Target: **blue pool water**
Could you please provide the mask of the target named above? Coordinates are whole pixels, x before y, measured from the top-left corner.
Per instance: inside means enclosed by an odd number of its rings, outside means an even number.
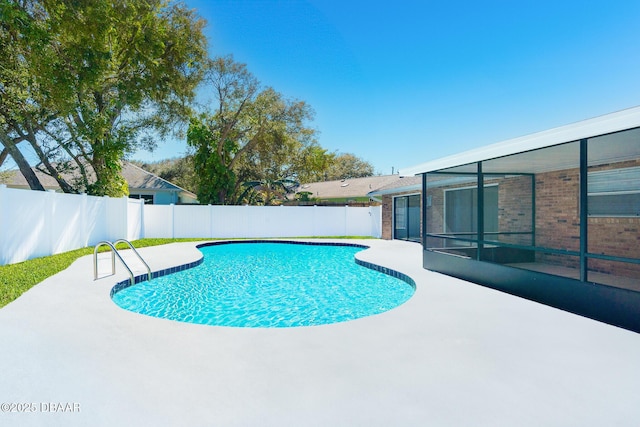
[[[124,309],[151,316],[185,322],[211,325],[245,327],[289,327],[319,325],[346,321],[387,311],[407,301],[415,293],[413,285],[392,276],[356,264],[354,254],[364,248],[351,246],[305,245],[288,243],[261,243],[222,244],[201,247],[204,257],[203,263],[197,267],[133,285],[117,292],[112,296],[115,303]]]

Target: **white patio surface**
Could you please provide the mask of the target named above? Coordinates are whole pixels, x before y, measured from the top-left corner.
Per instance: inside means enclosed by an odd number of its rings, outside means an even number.
[[[552,426],[636,426],[640,421],[640,335],[423,269],[420,244],[396,241],[362,240],[372,248],[357,254],[359,258],[403,272],[413,278],[418,286],[414,296],[402,306],[382,314],[339,324],[301,328],[259,329],[203,326],[148,317],[122,310],[112,302],[108,294],[115,283],[128,277],[120,265],[117,275],[93,281],[92,257],[81,258],[66,270],[36,286],[0,311],[0,403],[37,404],[37,413],[0,413],[1,426]],[[193,261],[201,256],[194,243],[182,243],[140,250],[154,271]],[[81,412],[55,413],[41,410],[41,403],[77,404]],[[107,272],[111,267],[102,254],[101,272]]]

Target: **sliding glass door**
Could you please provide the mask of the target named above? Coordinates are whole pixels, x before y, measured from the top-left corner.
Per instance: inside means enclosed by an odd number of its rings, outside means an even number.
[[[402,196],[394,198],[394,239],[417,241],[419,242],[421,238],[420,233],[420,195],[410,195],[408,196]]]

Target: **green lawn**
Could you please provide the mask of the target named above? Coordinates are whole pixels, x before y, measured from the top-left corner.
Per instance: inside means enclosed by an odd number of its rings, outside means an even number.
[[[77,259],[83,256],[93,254],[94,249],[92,246],[46,257],[38,258],[15,264],[0,266],[0,308],[16,299],[23,293],[38,283],[55,274],[65,269]],[[131,242],[135,247],[139,248],[177,242],[201,240],[212,240],[210,239],[142,239]],[[118,244],[117,249],[126,249],[129,247],[124,244]],[[109,247],[102,247],[99,252],[108,251]]]
[[[93,254],[94,247],[84,248],[50,256],[38,258],[15,264],[0,266],[0,308],[13,301],[33,286],[51,276],[67,268],[77,259],[83,256]],[[195,239],[191,238],[177,239],[153,239],[136,240],[132,242],[134,247],[139,248],[179,242],[196,241],[209,241],[218,239]],[[352,236],[327,236],[326,238],[343,238],[348,239],[352,238],[365,239],[370,237]],[[126,244],[118,244],[117,249],[129,249]],[[109,251],[109,247],[102,247],[100,252]]]

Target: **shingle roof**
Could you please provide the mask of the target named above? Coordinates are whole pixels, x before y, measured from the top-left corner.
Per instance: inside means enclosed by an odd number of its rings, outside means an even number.
[[[122,174],[129,186],[130,190],[148,190],[185,192],[196,197],[193,193],[163,179],[128,162],[123,162]],[[9,171],[10,175],[6,183],[9,186],[22,187],[28,188],[29,186],[23,175],[17,170],[13,171]],[[59,185],[55,179],[37,170],[34,170],[36,175],[42,184],[47,189],[59,189]]]
[[[29,188],[29,185],[25,178],[19,170],[8,170],[7,173],[7,178],[3,183],[11,187],[22,187]],[[52,177],[43,173],[38,170],[34,169],[34,172],[37,177],[42,185],[47,189],[59,189],[59,186],[56,180]]]
[[[383,175],[381,176],[375,176],[342,180],[318,182],[304,184],[297,189],[295,193],[306,192],[310,192],[314,198],[325,199],[367,197],[368,193],[400,180],[399,175]]]
[[[122,174],[131,189],[146,190],[188,191],[172,183],[133,164],[125,161],[122,168]]]
[[[19,170],[8,170],[6,174],[7,178],[1,183],[3,183],[9,186],[20,187],[24,187],[29,188],[29,185],[24,177]],[[58,189],[59,187],[58,183],[54,178],[39,171],[34,169],[34,171],[41,184],[47,189]]]

